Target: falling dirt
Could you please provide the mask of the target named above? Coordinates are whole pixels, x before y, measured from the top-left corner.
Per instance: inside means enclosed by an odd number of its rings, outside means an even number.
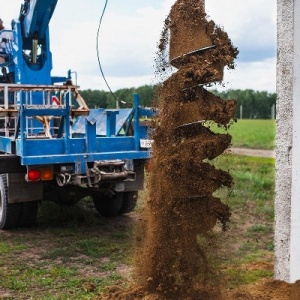
[[[229,174],[212,166],[207,160],[211,160],[222,154],[230,146],[231,138],[229,134],[216,134],[204,125],[204,121],[211,121],[226,126],[235,115],[236,100],[224,101],[207,91],[203,85],[222,80],[224,66],[231,66],[238,51],[233,47],[226,34],[212,22],[208,22],[201,1],[177,1],[172,7],[169,17],[165,23],[168,29],[162,32],[169,32],[169,42],[166,34],[161,40],[160,49],[163,53],[169,44],[169,61],[178,70],[162,83],[159,91],[160,103],[160,112],[155,129],[149,188],[148,214],[146,236],[140,258],[138,273],[142,286],[151,293],[160,295],[158,299],[197,299],[201,293],[203,299],[208,292],[199,287],[207,286],[207,274],[210,270],[206,254],[199,240],[219,222],[225,231],[230,218],[230,211],[228,206],[222,203],[220,199],[212,195],[220,186],[232,187],[232,179]],[[205,50],[193,53],[200,48]]]
[[[151,160],[151,173],[148,184],[148,200],[145,214],[144,237],[138,251],[135,276],[136,286],[124,292],[118,287],[110,289],[106,299],[182,300],[211,299],[299,299],[299,284],[293,286],[277,281],[264,282],[260,285],[239,291],[229,291],[224,289],[218,280],[211,281],[213,269],[210,265],[207,251],[214,252],[214,245],[204,246],[207,233],[215,227],[220,226],[225,232],[231,215],[229,207],[213,194],[221,187],[231,188],[233,184],[230,174],[213,166],[210,161],[223,153],[231,145],[231,136],[227,134],[216,134],[206,126],[207,122],[213,122],[221,126],[227,126],[234,116],[236,108],[236,100],[222,100],[208,91],[205,85],[222,81],[224,67],[233,68],[235,59],[238,53],[225,32],[212,21],[207,20],[202,0],[178,0],[172,7],[164,28],[160,42],[157,61],[159,73],[165,73],[170,64],[177,69],[162,83],[159,90],[159,113],[154,132],[153,156]],[[163,79],[166,74],[159,74]]]

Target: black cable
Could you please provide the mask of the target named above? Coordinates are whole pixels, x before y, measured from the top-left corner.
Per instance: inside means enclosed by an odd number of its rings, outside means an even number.
[[[99,24],[97,32],[97,37],[96,45],[97,57],[100,71],[107,87],[112,95],[115,99],[115,100],[119,102],[119,103],[126,104],[126,102],[122,100],[119,100],[115,94],[110,87],[107,81],[103,71],[100,59],[99,52],[99,37],[100,29],[102,22],[102,20],[104,16],[108,2],[108,0],[106,0],[102,11],[101,18],[100,16]]]

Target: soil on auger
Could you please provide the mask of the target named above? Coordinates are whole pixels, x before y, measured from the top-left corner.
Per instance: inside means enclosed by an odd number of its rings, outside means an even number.
[[[229,207],[212,194],[222,186],[231,188],[233,184],[232,177],[225,171],[216,169],[209,161],[222,154],[231,144],[231,136],[227,134],[216,134],[207,127],[203,121],[210,121],[225,127],[231,122],[236,110],[236,100],[222,100],[208,91],[204,85],[223,81],[224,67],[234,68],[234,60],[237,56],[238,52],[225,32],[206,16],[202,0],[178,0],[172,7],[161,36],[157,58],[157,73],[160,78],[168,78],[161,83],[159,91],[159,116],[155,123],[153,153],[151,161],[147,203],[142,245],[138,250],[139,254],[137,259],[135,276],[136,286],[126,291],[111,289],[107,299],[143,299],[147,300],[196,299],[241,299],[239,295],[247,299],[253,299],[249,293],[230,295],[214,282],[208,282],[211,277],[206,250],[214,252],[214,244],[204,248],[206,234],[217,225],[226,230],[231,215]],[[165,73],[170,68],[170,64],[177,69],[171,75]]]
[[[222,154],[230,145],[231,137],[227,134],[215,134],[202,121],[210,121],[225,126],[231,121],[235,114],[236,100],[223,100],[209,92],[203,85],[222,81],[224,66],[233,67],[233,61],[238,53],[225,32],[212,21],[208,21],[201,1],[184,0],[175,2],[165,23],[166,27],[160,43],[160,58],[166,57],[163,52],[167,53],[169,44],[169,61],[178,70],[162,83],[159,91],[160,105],[160,113],[155,130],[149,187],[148,218],[145,242],[139,270],[140,278],[144,279],[143,286],[153,293],[160,293],[159,299],[200,299],[201,291],[200,287],[206,281],[209,268],[205,252],[199,240],[219,222],[225,231],[230,218],[230,208],[212,194],[221,186],[232,187],[232,177],[225,171],[216,169],[208,161]],[[165,69],[166,63],[163,59],[158,61],[158,68]]]

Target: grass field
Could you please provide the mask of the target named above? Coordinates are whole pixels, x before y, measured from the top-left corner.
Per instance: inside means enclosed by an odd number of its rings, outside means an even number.
[[[20,229],[9,231],[0,231],[0,299],[64,300],[71,299],[98,299],[105,288],[114,285],[126,287],[133,262],[133,233],[135,226],[139,226],[144,199],[143,192],[140,196],[140,204],[137,210],[131,214],[115,219],[107,219],[98,215],[88,199],[73,207],[58,206],[54,203],[44,202],[40,210],[37,226],[29,229]],[[239,156],[227,154],[216,159],[214,163],[217,167],[230,171],[236,184],[232,190],[222,189],[216,193],[232,208],[232,218],[229,229],[225,234],[217,230],[218,248],[210,253],[218,253],[220,276],[226,279],[227,288],[234,288],[242,284],[255,282],[263,278],[273,277],[273,267],[274,171],[274,159]],[[263,135],[253,137],[253,132],[268,131],[270,137],[273,130],[265,130],[266,125],[274,128],[274,121],[241,120],[231,128],[232,132],[239,142],[245,139],[240,145],[234,142],[234,146],[248,145],[253,148],[271,147],[272,142],[258,144],[254,146],[251,141],[261,139]]]
[[[270,150],[274,149],[275,145],[275,120],[259,120],[253,119],[249,120],[247,119],[238,120],[230,127],[228,131],[232,136],[232,141],[233,147],[244,147],[249,148]],[[217,129],[218,132],[224,132],[224,130]]]
[[[271,158],[261,158],[231,155],[217,159],[216,165],[229,171],[233,177],[235,185],[233,190],[226,194],[226,192],[219,190],[217,194],[229,205],[232,211],[232,218],[229,231],[224,236],[225,251],[223,253],[223,271],[227,279],[228,287],[232,288],[242,284],[250,283],[273,276],[273,248],[274,250],[273,237],[274,205],[275,172],[274,165],[275,160]]]

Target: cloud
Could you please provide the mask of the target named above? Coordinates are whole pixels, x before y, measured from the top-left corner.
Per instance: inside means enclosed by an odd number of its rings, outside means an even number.
[[[164,20],[176,0],[126,1],[116,0],[109,2],[101,27],[99,41],[99,54],[103,70],[109,82],[113,89],[151,84],[154,79],[154,60],[161,31],[163,27]],[[206,10],[209,16],[227,32],[235,45],[240,51],[237,67],[228,78],[233,81],[233,87],[275,90],[276,20],[276,0],[208,0],[206,4]],[[50,33],[51,49],[53,57],[53,75],[66,75],[68,68],[77,72],[78,82],[82,89],[107,89],[100,73],[97,57],[96,44],[96,37],[99,19],[104,5],[104,0],[91,0],[84,2],[70,0],[59,1],[50,24]],[[1,9],[1,15],[8,29],[10,20],[18,17],[22,0],[11,0],[6,2]]]
[[[154,60],[165,14],[162,9],[147,6],[132,11],[131,15],[125,14],[120,11],[107,10],[102,22],[98,41],[99,43],[99,56],[102,68],[107,78],[115,78],[114,82],[118,82],[123,85],[135,81],[135,83],[150,84],[149,79],[154,73]],[[64,69],[71,68],[79,74],[78,78],[85,78],[85,80],[80,82],[82,88],[91,88],[94,82],[101,82],[101,86],[97,85],[95,88],[105,89],[104,82],[101,77],[97,58],[96,37],[98,26],[98,18],[87,21],[79,21],[73,24],[66,21],[63,27],[51,23],[52,32],[51,37],[53,58],[55,62],[53,72],[58,73],[65,72]],[[92,74],[99,79],[91,80]],[[125,86],[118,86],[115,88],[120,88]],[[136,80],[132,80],[135,76]]]
[[[235,89],[240,89],[242,90],[247,89],[251,89],[259,91],[267,91],[272,93],[276,92],[276,58],[269,58],[264,60],[251,62],[243,62],[237,63],[235,70],[225,70],[224,81],[224,88],[218,88],[222,90]]]
[[[217,24],[221,24],[224,29],[229,35],[235,46],[240,49],[239,61],[258,61],[273,57],[276,55],[276,1],[272,0],[246,0],[242,1],[238,0],[211,0],[206,2],[206,10],[208,14]]]
[[[4,22],[4,26],[5,25],[7,29],[9,29],[11,21],[16,18],[18,18],[21,5],[22,2],[23,4],[23,1],[13,0],[9,0],[11,1],[5,1],[5,5],[4,3],[0,3],[2,4],[1,9],[1,18]]]

